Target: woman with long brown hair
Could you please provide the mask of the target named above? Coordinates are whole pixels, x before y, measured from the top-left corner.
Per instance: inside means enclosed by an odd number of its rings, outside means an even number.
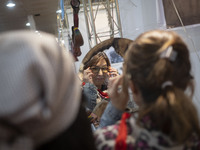
[[[117,76],[118,74],[116,69],[112,68],[108,57],[107,56],[104,52],[100,52],[98,53],[92,57],[84,67],[83,76],[83,92],[87,97],[87,101],[86,106],[89,112],[93,112],[90,116],[97,119],[96,121],[94,120],[91,121],[93,122],[95,121],[96,127],[97,127],[99,119],[101,118],[101,116],[109,101],[109,97],[107,93],[107,87],[110,76]]]
[[[134,100],[140,107],[138,114],[132,114],[124,113],[120,122],[112,126],[109,126],[96,131],[95,135],[97,148],[100,149],[152,149],[156,150],[165,149],[169,150],[174,149],[178,150],[189,149],[200,149],[200,144],[199,140],[200,136],[200,130],[197,113],[195,106],[193,105],[191,97],[193,93],[192,77],[190,73],[191,67],[188,48],[181,38],[176,33],[169,31],[154,30],[141,34],[129,47],[125,55],[124,61],[123,76],[112,80],[110,83],[114,88],[110,89],[109,93],[113,106],[120,110],[124,110],[127,102],[128,86],[132,91]],[[123,90],[119,91],[117,87],[123,82]]]

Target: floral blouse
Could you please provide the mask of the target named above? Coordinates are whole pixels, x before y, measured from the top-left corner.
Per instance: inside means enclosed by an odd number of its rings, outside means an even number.
[[[131,117],[125,120],[127,131],[126,140],[125,138],[126,148],[124,149],[131,150],[200,150],[200,143],[199,139],[195,136],[197,134],[193,134],[186,142],[181,145],[174,145],[173,141],[170,140],[169,137],[163,134],[157,130],[154,130],[154,126],[152,121],[151,120],[148,116],[144,118],[143,119],[142,123],[145,124],[145,128],[143,128],[139,127],[136,123],[135,117],[132,115]],[[116,149],[116,139],[118,135],[120,123],[120,120],[117,124],[99,129],[94,133],[95,138],[95,142],[97,149],[102,150],[112,150]]]

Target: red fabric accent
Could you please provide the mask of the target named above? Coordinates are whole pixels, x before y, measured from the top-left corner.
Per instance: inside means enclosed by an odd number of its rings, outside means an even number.
[[[108,94],[106,92],[102,92],[99,88],[98,90],[99,94],[104,98],[109,98]]]
[[[77,13],[74,13],[74,27],[78,27],[79,25],[79,18]]]
[[[131,114],[129,113],[123,113],[121,121],[119,125],[118,135],[115,141],[116,145],[115,143],[115,150],[126,150],[127,145],[126,145],[127,129],[126,123],[126,119],[130,118]]]
[[[82,86],[83,86],[87,83],[84,82],[82,82]]]

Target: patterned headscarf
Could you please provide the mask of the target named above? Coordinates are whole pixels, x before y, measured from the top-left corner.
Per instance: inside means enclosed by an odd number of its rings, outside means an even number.
[[[81,93],[79,80],[75,73],[75,70],[72,56],[64,49],[61,48],[56,41],[55,37],[46,33],[42,33],[42,37],[30,31],[14,31],[0,34],[0,111],[0,149],[19,149],[21,150],[26,149],[31,149],[51,139],[69,127],[73,122],[77,116],[80,104],[80,97]]]

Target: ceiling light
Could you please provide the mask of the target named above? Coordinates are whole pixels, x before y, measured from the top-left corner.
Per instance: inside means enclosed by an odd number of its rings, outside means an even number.
[[[55,12],[57,13],[62,13],[62,10],[60,9]]]
[[[30,26],[30,25],[29,21],[27,24],[26,22],[26,26]]]
[[[6,6],[9,7],[14,7],[15,5],[15,3],[10,0],[10,2],[9,0]]]

